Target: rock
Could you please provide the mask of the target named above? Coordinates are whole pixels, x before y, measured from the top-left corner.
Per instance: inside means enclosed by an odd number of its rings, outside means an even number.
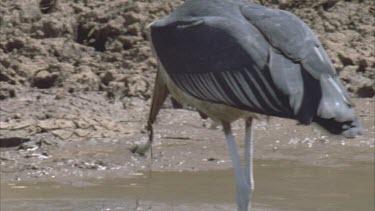
[[[75,91],[79,90],[84,91],[89,91],[98,90],[100,84],[100,80],[98,76],[93,72],[89,66],[82,66],[76,69],[77,73],[70,76],[66,79],[66,81],[68,85],[68,87],[74,87]]]
[[[115,77],[116,71],[114,70],[108,70],[107,72],[100,74],[101,82],[106,85],[107,85],[112,81],[116,78]]]
[[[39,8],[39,2],[36,0],[27,0],[29,1],[18,0],[17,2],[16,0],[16,5],[20,8],[21,12],[21,20],[25,22],[30,22],[39,20],[41,17],[41,12]]]
[[[36,141],[26,141],[28,142],[23,142],[18,148],[18,150],[33,151],[40,147],[41,145],[42,144],[38,141],[34,142]]]
[[[57,4],[57,0],[41,0],[39,5],[40,9],[40,11],[44,14],[46,14],[52,12],[55,8]]]
[[[63,34],[66,29],[65,26],[65,24],[59,20],[54,18],[49,18],[47,17],[43,19],[42,24],[42,31],[45,37],[49,38],[50,37],[58,37]]]
[[[111,99],[117,98],[117,99],[121,97],[121,98],[125,96],[127,92],[127,87],[125,86],[125,82],[121,81],[113,81],[109,83],[107,88],[105,89],[107,93],[107,97]]]
[[[344,66],[353,65],[357,63],[359,56],[360,56],[358,52],[357,52],[353,49],[346,49],[346,51],[344,52],[340,52],[339,51],[338,56]]]
[[[131,36],[121,36],[118,38],[121,43],[122,43],[123,47],[124,50],[128,50],[132,48],[133,46],[137,41],[137,39]]]
[[[17,96],[16,93],[15,89],[10,87],[5,87],[1,85],[1,82],[0,84],[0,100],[3,100],[9,98],[13,98]]]
[[[138,23],[142,21],[143,21],[144,17],[145,16],[141,16],[143,15],[132,11],[130,12],[125,13],[123,17],[124,17],[126,25],[130,25],[134,23]]]
[[[53,87],[59,75],[57,74],[59,73],[51,73],[45,70],[43,70],[36,73],[33,79],[32,85],[38,88],[44,89]]]
[[[138,97],[127,97],[122,100],[123,106],[125,109],[129,109],[136,110],[140,112],[144,110],[146,102],[142,99]]]
[[[140,36],[141,32],[141,26],[139,24],[135,23],[136,24],[129,25],[127,28],[127,34],[134,36]]]
[[[348,88],[349,91],[354,93],[360,97],[373,97],[375,94],[375,85],[374,81],[366,77],[364,77],[362,73],[358,73],[359,66],[347,66],[340,72],[340,76],[341,78],[345,83]]]
[[[374,82],[372,82],[368,81],[368,83],[364,83],[361,87],[358,88],[356,92],[359,97],[367,98],[371,98],[375,96],[375,87]]]
[[[278,0],[279,7],[280,9],[284,9],[288,7],[289,5],[289,1],[287,0]]]
[[[15,37],[17,38],[13,38],[9,39],[6,45],[6,49],[4,49],[8,52],[12,52],[14,50],[19,50],[25,47],[25,43],[24,42],[25,40],[19,37]]]

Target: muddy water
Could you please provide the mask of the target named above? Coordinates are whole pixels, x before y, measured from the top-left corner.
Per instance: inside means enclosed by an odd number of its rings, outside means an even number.
[[[136,176],[132,179],[107,179],[103,179],[68,182],[63,183],[55,181],[32,183],[1,183],[1,211],[14,210],[151,210],[234,210],[235,195],[234,180],[231,170],[216,171],[188,172],[152,172],[152,179],[144,175]],[[256,160],[255,165],[256,190],[254,196],[253,210],[307,210],[374,211],[374,163],[357,163],[353,166],[341,167],[327,167],[305,166],[291,161],[270,161]]]

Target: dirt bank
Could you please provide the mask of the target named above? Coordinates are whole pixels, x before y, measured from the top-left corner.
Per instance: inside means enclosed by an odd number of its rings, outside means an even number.
[[[132,106],[133,102],[146,101],[150,98],[156,63],[152,57],[146,40],[145,27],[154,20],[167,14],[183,1],[139,1],[125,0],[103,1],[96,0],[89,1],[50,0],[40,1],[6,0],[1,2],[0,15],[1,32],[0,43],[0,81],[1,85],[0,99],[12,97],[17,97],[18,90],[33,87],[44,89],[60,87],[68,92],[99,91],[107,94],[108,99],[116,99],[121,101],[127,106]],[[281,7],[297,14],[313,28],[321,39],[346,85],[353,95],[360,97],[374,97],[375,47],[374,28],[373,28],[375,8],[371,0],[359,1],[309,1],[295,1],[261,1],[266,5],[274,7]]]

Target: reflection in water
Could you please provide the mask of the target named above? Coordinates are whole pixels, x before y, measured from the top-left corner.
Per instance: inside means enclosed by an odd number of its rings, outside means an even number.
[[[152,210],[235,210],[235,191],[234,178],[230,169],[221,171],[191,172],[152,172],[152,178],[141,176],[131,179],[86,180],[67,185],[54,182],[1,184],[1,211],[12,210],[136,210],[138,205],[139,210],[146,210],[152,208]],[[374,211],[374,163],[359,163],[354,166],[337,168],[304,166],[299,164],[287,161],[266,161],[256,160],[255,165],[255,173],[256,187],[254,197],[254,210],[338,210],[343,211],[348,210]]]

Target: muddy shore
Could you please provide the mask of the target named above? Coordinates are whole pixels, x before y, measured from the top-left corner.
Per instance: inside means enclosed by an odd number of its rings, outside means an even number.
[[[124,109],[120,103],[109,103],[103,95],[91,93],[78,95],[61,93],[57,90],[48,90],[42,93],[40,91],[24,93],[22,97],[2,101],[1,170],[1,181],[45,179],[49,180],[54,178],[68,180],[77,177],[128,177],[137,172],[150,169],[150,158],[148,152],[145,157],[133,154],[130,149],[137,144],[145,143],[148,137],[144,129],[146,119],[148,111],[147,107],[129,110]],[[355,100],[357,112],[365,129],[364,135],[354,139],[346,139],[342,137],[331,135],[323,131],[315,125],[309,127],[298,125],[292,120],[273,118],[269,120],[256,121],[255,132],[255,159],[276,159],[296,161],[311,165],[330,166],[334,167],[352,165],[358,162],[374,162],[374,99],[364,98]],[[208,120],[202,120],[197,112],[179,109],[163,109],[160,114],[159,120],[155,126],[155,141],[153,147],[154,156],[152,162],[152,171],[161,171],[210,170],[231,168],[231,163],[221,128],[212,126],[212,122]],[[241,140],[243,136],[243,122],[239,121],[233,124],[240,148],[244,146]],[[59,105],[56,107],[56,97]]]

